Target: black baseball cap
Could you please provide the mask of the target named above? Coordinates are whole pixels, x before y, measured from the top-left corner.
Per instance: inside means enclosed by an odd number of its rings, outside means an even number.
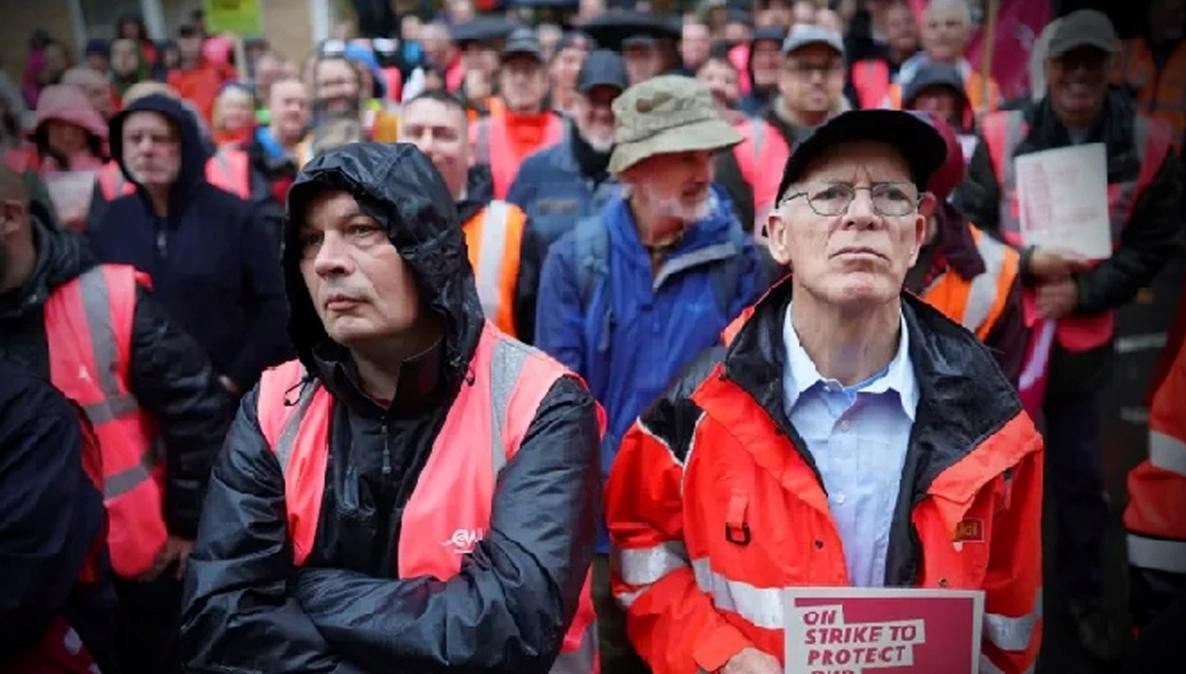
[[[930,177],[944,162],[947,152],[946,142],[937,130],[917,113],[896,110],[869,109],[847,111],[832,118],[795,146],[785,165],[778,193],[780,200],[790,185],[798,180],[812,161],[839,143],[864,140],[883,142],[895,147],[909,164],[913,182],[922,190],[926,189]]]
[[[502,59],[505,60],[517,55],[528,55],[541,62],[545,60],[542,46],[534,29],[526,27],[521,27],[514,30],[507,39],[501,54]]]
[[[587,93],[596,86],[610,86],[622,91],[628,87],[628,77],[625,63],[622,57],[615,52],[605,49],[599,49],[589,53],[585,58],[579,71],[577,81],[577,90],[582,93]]]
[[[918,69],[914,76],[904,86],[902,98],[904,108],[910,108],[921,93],[927,89],[934,87],[944,87],[953,91],[962,101],[965,106],[970,105],[964,85],[963,79],[957,67],[948,63],[927,62]]]

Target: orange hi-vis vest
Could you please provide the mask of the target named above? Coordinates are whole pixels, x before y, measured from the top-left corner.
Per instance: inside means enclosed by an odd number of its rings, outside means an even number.
[[[1129,564],[1135,567],[1170,573],[1186,575],[1186,492],[1186,373],[1186,344],[1179,349],[1176,359],[1153,399],[1149,423],[1149,456],[1129,473],[1127,480],[1129,502],[1124,513]]]
[[[1180,40],[1162,68],[1158,69],[1152,54],[1144,38],[1134,38],[1126,42],[1124,51],[1117,64],[1113,77],[1114,83],[1127,86],[1134,90],[1139,110],[1152,117],[1163,121],[1170,127],[1172,134],[1171,139],[1175,152],[1180,152],[1183,137],[1186,132],[1186,40]]]
[[[477,289],[485,317],[510,336],[517,336],[514,318],[514,303],[520,266],[520,253],[526,216],[517,206],[500,200],[495,200],[464,223],[463,227],[470,263],[473,268]]]
[[[780,133],[774,132],[767,122],[759,117],[749,117],[736,127],[743,137],[743,141],[732,149],[743,177],[753,188],[755,208],[755,231],[761,231],[768,213],[774,206],[778,196],[777,192],[783,168],[790,154],[790,149]]]
[[[1029,131],[1022,112],[1011,110],[992,113],[984,117],[982,130],[993,170],[1000,187],[999,229],[1005,241],[1015,246],[1022,246],[1019,202],[1014,165],[1014,153]],[[1109,213],[1113,246],[1118,245],[1123,229],[1131,218],[1136,205],[1155,178],[1170,150],[1169,132],[1163,123],[1138,113],[1134,126],[1134,142],[1140,167],[1136,180],[1108,184]],[[1055,335],[1059,344],[1069,351],[1084,351],[1106,345],[1113,335],[1115,311],[1106,311],[1098,314],[1065,318],[1058,321]],[[1027,319],[1034,316],[1032,292],[1026,292]]]
[[[224,148],[218,150],[207,162],[205,169],[205,177],[209,183],[248,201],[251,197],[250,178],[250,161],[246,151]],[[135,193],[135,185],[126,179],[117,162],[110,162],[97,172],[96,178],[105,201],[111,201],[119,197]]]
[[[462,386],[432,446],[430,455],[402,514],[396,578],[429,575],[446,582],[460,573],[464,558],[451,547],[438,544],[462,536],[472,544],[488,531],[497,475],[517,451],[540,404],[555,382],[569,372],[541,352],[511,339],[487,322],[470,366],[474,384]],[[330,393],[316,382],[303,386],[296,406],[285,405],[286,392],[301,383],[305,371],[298,360],[265,371],[259,384],[257,413],[261,430],[283,470],[289,536],[292,540],[295,565],[303,565],[313,547],[321,511],[329,453],[329,428],[334,402]],[[586,577],[577,611],[551,672],[586,674],[599,671],[596,643],[596,625],[590,590],[590,576]]]
[[[563,137],[564,126],[560,116],[550,114],[540,145],[521,154],[515,151],[512,145],[507,128],[507,113],[504,105],[496,98],[492,100],[490,113],[488,117],[471,126],[471,141],[476,148],[476,157],[488,163],[492,174],[494,199],[505,199],[523,161],[531,152],[559,143]]]
[[[985,271],[972,279],[965,279],[950,268],[938,275],[922,293],[922,298],[946,316],[972,332],[982,341],[988,337],[1007,304],[1009,292],[1019,273],[1020,256],[1016,251],[984,233],[972,224],[967,223],[976,247],[985,265]]]
[[[147,278],[127,265],[99,265],[55,289],[46,300],[44,311],[52,384],[84,408],[101,446],[103,493],[109,520],[108,543],[112,565],[119,577],[136,578],[151,568],[168,535],[163,516],[164,465],[157,457],[156,447],[159,434],[154,420],[141,410],[129,387],[132,347],[132,332],[137,283],[147,285]]]
[[[880,107],[889,95],[892,78],[888,64],[883,59],[863,59],[852,64],[851,75],[853,86],[857,94],[858,104],[861,109],[874,109]]]
[[[655,674],[719,670],[736,652],[751,646],[782,660],[785,656],[783,591],[789,587],[851,586],[841,539],[824,490],[811,466],[766,412],[718,363],[691,395],[667,408],[678,429],[650,428],[646,415],[637,422],[623,441],[606,489],[607,519],[613,546],[613,595],[626,610],[628,635]],[[1020,411],[963,458],[939,474],[908,514],[922,552],[915,579],[917,587],[985,590],[980,672],[984,674],[1031,672],[1041,641],[1040,527],[1033,518],[1041,511],[1042,442],[1029,417]]]

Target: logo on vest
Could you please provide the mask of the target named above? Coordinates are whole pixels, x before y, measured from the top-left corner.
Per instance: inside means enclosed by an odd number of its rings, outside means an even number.
[[[983,520],[976,518],[966,518],[957,524],[953,538],[953,544],[956,551],[962,550],[964,543],[969,542],[983,543],[985,541]]]
[[[84,365],[79,365],[78,377],[79,381],[92,381],[88,371]]]
[[[462,555],[472,553],[474,548],[478,542],[482,540],[486,532],[485,528],[457,528],[450,537],[450,538],[442,542],[441,547],[450,547],[455,554]]]

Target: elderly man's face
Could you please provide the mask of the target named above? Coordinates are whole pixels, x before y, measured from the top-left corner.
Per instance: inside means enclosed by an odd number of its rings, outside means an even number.
[[[1088,127],[1102,110],[1107,93],[1110,59],[1108,53],[1092,46],[1084,46],[1073,49],[1056,59],[1048,59],[1045,66],[1048,93],[1053,109],[1065,125],[1075,127]]]
[[[710,209],[710,187],[714,177],[713,164],[713,153],[709,151],[689,151],[677,153],[655,155],[641,161],[628,169],[621,178],[632,188],[632,199],[646,203],[647,209],[656,216],[673,218],[688,224],[706,218]]]
[[[317,64],[315,70],[315,95],[318,102],[325,111],[338,114],[348,112],[359,105],[360,88],[361,84],[359,72],[353,68],[350,63],[341,59],[329,59]]]
[[[621,92],[615,86],[599,85],[584,93],[578,93],[574,99],[574,119],[581,137],[597,152],[605,153],[610,151],[614,144],[614,134],[615,116],[612,109],[612,103]]]
[[[925,236],[927,219],[934,207],[933,197],[927,195],[916,205],[918,192],[911,179],[907,162],[895,148],[881,142],[855,141],[840,144],[813,162],[783,198],[782,205],[771,214],[768,224],[770,251],[777,262],[792,267],[797,287],[831,304],[855,307],[887,302],[899,294],[907,271],[914,263]],[[847,191],[855,187],[851,202],[844,208]]]
[[[122,138],[123,162],[137,183],[148,186],[159,187],[171,185],[176,181],[181,165],[181,144],[177,129],[164,115],[150,111],[140,111],[129,114],[122,127]]]
[[[780,91],[790,109],[803,112],[816,113],[831,111],[843,93],[845,70],[843,57],[826,45],[812,44],[803,47],[787,55],[779,81]]]
[[[966,14],[959,8],[949,2],[928,9],[924,21],[922,36],[923,47],[931,58],[940,62],[954,62],[962,57],[968,42],[970,26],[968,24]]]
[[[364,348],[398,336],[415,326],[420,314],[420,297],[411,271],[389,239],[384,225],[361,211],[358,203],[348,192],[328,191],[316,196],[308,206],[296,235],[301,257],[299,267],[313,305],[331,339],[350,349]]]
[[[547,90],[547,79],[544,65],[533,56],[524,54],[512,56],[503,62],[500,73],[500,91],[508,107],[513,111],[535,111],[540,107]]]

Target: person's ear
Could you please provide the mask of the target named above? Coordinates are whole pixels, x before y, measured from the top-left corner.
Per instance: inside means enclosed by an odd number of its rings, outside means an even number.
[[[789,222],[784,218],[783,208],[776,208],[767,216],[766,227],[767,244],[771,255],[778,264],[784,266],[789,266],[791,259],[791,252],[788,232]]]
[[[934,215],[938,206],[938,200],[932,192],[924,192],[920,198],[917,214],[914,220],[914,239],[911,251],[910,267],[915,264],[922,246],[926,241],[929,222]]]
[[[27,207],[21,200],[7,199],[0,202],[0,219],[0,235],[9,236],[14,235],[25,219],[27,212]]]

